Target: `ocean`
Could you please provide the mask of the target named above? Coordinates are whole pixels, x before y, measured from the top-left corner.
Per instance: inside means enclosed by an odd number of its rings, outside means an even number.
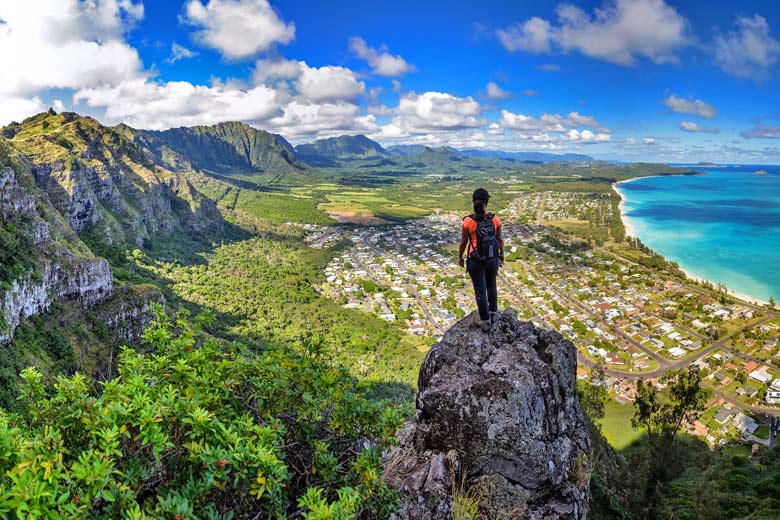
[[[780,166],[732,166],[721,168],[700,167],[705,175],[668,176],[642,178],[620,183],[617,187],[623,198],[623,214],[630,235],[636,236],[645,244],[668,259],[676,262],[691,275],[725,285],[730,290],[765,302],[771,296],[780,303]],[[768,171],[766,175],[755,174],[758,169]]]

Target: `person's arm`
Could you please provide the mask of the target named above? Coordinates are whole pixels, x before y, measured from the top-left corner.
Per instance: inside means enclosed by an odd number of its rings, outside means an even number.
[[[470,239],[468,230],[463,225],[462,230],[461,241],[459,245],[459,254],[458,265],[462,268],[464,265],[464,258],[463,256],[468,244],[469,239]]]

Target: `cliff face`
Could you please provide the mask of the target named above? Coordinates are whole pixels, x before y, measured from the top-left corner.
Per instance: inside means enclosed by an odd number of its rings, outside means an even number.
[[[416,415],[401,434],[401,445],[386,456],[384,461],[387,483],[401,492],[401,507],[397,517],[402,519],[433,520],[452,518],[453,510],[467,503],[474,505],[488,518],[559,519],[585,519],[587,514],[591,441],[576,393],[576,352],[573,345],[558,333],[535,328],[532,324],[517,321],[513,311],[505,311],[487,332],[476,327],[472,315],[453,326],[429,352],[420,370]]]
[[[53,204],[78,234],[89,230],[93,237],[106,244],[125,243],[140,247],[146,239],[173,236],[179,231],[195,239],[221,234],[224,223],[215,204],[196,190],[184,176],[154,164],[138,146],[122,135],[90,118],[68,113],[58,114],[45,113],[29,119],[18,126],[4,129],[9,144],[24,155],[38,187],[46,193]]]
[[[45,312],[54,302],[64,300],[76,300],[85,305],[93,305],[111,297],[113,293],[113,283],[111,271],[107,261],[85,253],[86,248],[72,250],[53,240],[51,229],[60,231],[61,225],[57,220],[50,222],[43,219],[38,207],[44,212],[52,210],[45,199],[39,199],[19,182],[15,170],[8,166],[0,168],[0,214],[4,236],[13,247],[13,251],[5,251],[3,261],[13,265],[17,270],[5,272],[0,293],[0,344],[9,342],[19,324],[28,317]]]

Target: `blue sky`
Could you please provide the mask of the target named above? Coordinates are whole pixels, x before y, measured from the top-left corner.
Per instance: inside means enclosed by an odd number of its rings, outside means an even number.
[[[598,158],[674,162],[780,163],[780,2],[762,1],[727,2],[639,0],[548,2],[462,1],[432,2],[357,2],[347,5],[316,1],[216,0],[31,0],[0,3],[0,66],[6,78],[0,84],[0,125],[52,106],[92,115],[107,124],[125,123],[148,129],[239,120],[283,135],[295,144],[333,135],[363,133],[385,144],[414,143],[472,148],[586,153]]]

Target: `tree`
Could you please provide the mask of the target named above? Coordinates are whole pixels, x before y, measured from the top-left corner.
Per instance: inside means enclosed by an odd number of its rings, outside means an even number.
[[[590,381],[578,386],[578,393],[581,407],[584,413],[599,430],[601,426],[598,422],[605,416],[605,405],[608,398],[608,393],[605,387],[606,376],[602,364],[598,364],[591,369],[590,377]]]
[[[769,298],[769,307],[772,309],[776,308],[775,307],[775,301],[773,297],[771,295]]]
[[[686,369],[670,372],[661,378],[661,382],[666,383],[667,387],[662,391],[657,390],[653,385],[642,380],[638,381],[635,405],[635,414],[632,420],[632,427],[646,432],[648,441],[644,450],[644,460],[642,470],[638,470],[638,480],[644,486],[643,515],[649,518],[656,518],[658,514],[659,497],[662,493],[662,487],[679,468],[680,458],[676,453],[675,439],[683,426],[694,422],[704,409],[710,397],[710,391],[702,387],[701,374],[696,367],[691,366]]]

